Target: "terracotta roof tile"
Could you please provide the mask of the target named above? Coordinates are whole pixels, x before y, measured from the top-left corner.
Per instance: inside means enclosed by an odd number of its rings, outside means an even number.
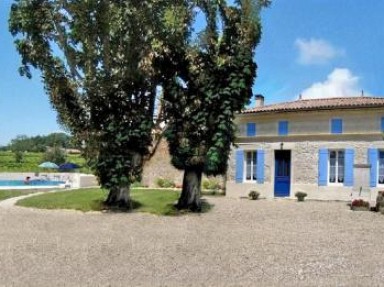
[[[363,97],[353,97],[331,98],[299,100],[288,102],[270,105],[243,110],[242,113],[257,113],[282,112],[305,111],[318,110],[341,109],[371,108],[376,107],[384,107],[384,97]]]

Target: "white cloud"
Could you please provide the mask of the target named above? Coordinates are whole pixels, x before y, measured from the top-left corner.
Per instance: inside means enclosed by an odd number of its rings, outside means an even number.
[[[301,92],[302,99],[328,98],[337,97],[343,97],[360,96],[362,89],[359,84],[359,77],[353,75],[349,69],[341,68],[336,68],[328,75],[326,80],[322,82],[317,82],[313,84],[308,88]]]
[[[312,38],[308,40],[299,38],[300,39],[296,39],[295,44],[299,51],[298,62],[304,65],[310,65],[312,64],[319,65],[328,63],[332,59],[345,54],[345,51],[337,48],[325,40]]]

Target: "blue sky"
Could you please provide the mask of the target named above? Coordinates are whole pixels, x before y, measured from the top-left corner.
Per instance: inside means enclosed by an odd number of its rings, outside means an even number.
[[[253,88],[254,93],[264,94],[266,104],[295,100],[300,94],[305,98],[356,96],[363,90],[365,95],[384,96],[384,57],[383,53],[384,35],[384,18],[381,14],[384,10],[384,0],[376,0],[366,1],[360,0],[274,0],[272,6],[262,12],[263,28],[263,37],[256,51],[256,61],[258,65],[258,75]],[[51,107],[38,74],[35,72],[32,80],[20,77],[17,70],[20,63],[20,58],[14,47],[12,38],[8,31],[8,17],[11,0],[0,0],[0,61],[2,69],[0,71],[0,145],[8,144],[10,140],[18,135],[24,134],[29,136],[47,134],[61,130],[56,121],[56,113]]]

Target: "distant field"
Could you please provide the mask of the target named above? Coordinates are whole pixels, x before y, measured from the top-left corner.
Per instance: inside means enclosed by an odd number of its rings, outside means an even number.
[[[14,154],[9,151],[0,151],[0,172],[42,172],[47,170],[37,167],[42,161],[43,157],[43,153],[35,153],[29,152],[24,154],[23,161],[22,163],[16,163]],[[67,161],[75,163],[81,166],[85,166],[85,159],[79,155],[75,155],[71,154],[67,156]],[[86,173],[88,172],[88,168],[83,168],[79,171]]]

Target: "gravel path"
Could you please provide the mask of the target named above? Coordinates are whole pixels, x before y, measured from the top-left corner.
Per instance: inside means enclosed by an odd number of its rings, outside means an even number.
[[[288,200],[267,200],[253,201],[211,197],[207,200],[214,205],[210,213],[175,217],[161,217],[143,213],[123,214],[97,213],[84,213],[73,211],[47,211],[17,207],[9,208],[0,207],[0,286],[379,286],[384,284],[384,246],[382,242],[384,226],[384,216],[378,213],[366,212],[352,212],[343,202],[309,202],[299,203]]]

